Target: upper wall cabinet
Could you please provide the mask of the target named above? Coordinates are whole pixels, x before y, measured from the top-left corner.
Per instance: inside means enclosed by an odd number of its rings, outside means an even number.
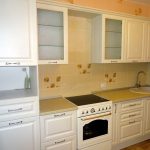
[[[146,22],[145,25],[145,46],[144,44],[145,48],[144,47],[145,50],[146,51],[144,56],[146,61],[149,62],[150,62],[150,22]]]
[[[145,61],[144,54],[145,48],[144,50],[144,46],[145,40],[144,42],[145,37],[144,30],[145,22],[140,20],[128,19],[127,20],[126,27],[127,31],[126,40],[126,61],[129,62],[138,62]]]
[[[39,64],[64,64],[68,63],[68,12],[67,8],[59,7],[54,6],[46,4],[42,4],[38,3],[37,5],[38,9],[37,11],[38,13],[38,44],[39,60]]]
[[[103,16],[98,16],[93,19],[93,39],[92,58],[92,62],[95,63],[114,63],[121,62],[123,61],[124,43],[124,26],[125,22],[124,18],[115,16],[107,15],[101,15]]]
[[[37,61],[37,38],[36,31],[37,33],[36,24],[36,1],[34,0],[1,0],[0,3],[0,21],[1,19],[0,26],[0,66],[16,66],[25,65],[27,66],[32,65],[36,65]]]

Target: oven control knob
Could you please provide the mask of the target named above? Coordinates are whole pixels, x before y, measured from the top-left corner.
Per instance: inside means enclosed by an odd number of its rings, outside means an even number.
[[[109,106],[109,109],[111,109],[111,106]]]
[[[84,114],[84,111],[82,111],[82,114]]]
[[[88,111],[85,112],[88,114]]]
[[[94,113],[95,111],[95,109],[93,107],[91,110],[91,113]]]

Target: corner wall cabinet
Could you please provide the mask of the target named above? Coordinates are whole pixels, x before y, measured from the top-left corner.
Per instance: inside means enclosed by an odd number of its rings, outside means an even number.
[[[36,17],[36,1],[34,0],[3,0],[5,1],[0,1],[0,21],[1,19],[0,28],[0,66],[25,66],[36,65],[37,63],[37,38]]]
[[[67,8],[53,6],[46,4],[37,3],[38,11],[37,9],[38,17],[38,44],[39,60],[39,64],[64,64],[68,63],[68,12]]]
[[[121,62],[123,61],[124,43],[124,28],[125,22],[124,18],[115,16],[108,15],[104,15],[100,16],[100,14],[97,18],[96,16],[94,20],[93,18],[93,51],[92,62],[97,63],[114,63]]]

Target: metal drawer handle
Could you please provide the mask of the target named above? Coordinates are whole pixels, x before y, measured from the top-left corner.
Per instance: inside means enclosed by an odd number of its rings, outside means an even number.
[[[110,61],[113,63],[117,63],[119,61],[113,60]]]
[[[55,142],[55,144],[57,144],[65,142],[65,139],[60,141]]]
[[[9,126],[22,124],[23,122],[24,121],[19,121],[17,122],[9,123]]]
[[[128,106],[132,107],[138,105],[136,104],[131,104]]]
[[[81,118],[82,121],[91,120],[92,119],[96,119],[100,117],[110,116],[111,114],[110,112],[109,114],[101,115],[93,117],[85,118]]]
[[[24,109],[22,108],[18,108],[16,109],[8,109],[8,112],[12,112],[21,111]]]
[[[67,114],[64,113],[60,114],[54,115],[54,117],[58,117],[65,116]]]
[[[138,115],[136,114],[131,114],[133,115],[129,115],[129,117],[133,117]]]
[[[54,62],[47,62],[51,64],[52,63],[57,64],[57,61],[52,61]]]
[[[6,62],[6,65],[11,65],[12,64],[16,65],[20,65],[20,62]]]
[[[135,121],[130,121],[129,124],[133,124],[137,121],[133,120]]]

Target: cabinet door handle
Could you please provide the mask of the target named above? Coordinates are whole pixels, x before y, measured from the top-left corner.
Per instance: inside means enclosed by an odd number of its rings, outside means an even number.
[[[56,61],[52,61],[54,62],[47,62],[50,64],[57,64],[59,62]]]
[[[9,123],[9,127],[10,126],[18,125],[23,123],[23,121],[19,121],[17,122],[13,122]]]
[[[129,124],[133,124],[137,121],[133,120],[135,121],[130,121]]]
[[[113,63],[117,63],[119,61],[113,60],[110,61]]]
[[[139,61],[137,60],[132,60],[132,62],[136,62],[135,63]]]
[[[53,116],[55,117],[59,117],[67,115],[64,113],[60,114],[57,114]]]
[[[20,62],[7,62],[4,64],[9,65],[13,65],[11,64],[16,65],[20,65]]]
[[[55,144],[57,144],[65,142],[65,139],[64,139],[60,141],[56,141]]]
[[[138,105],[136,104],[131,104],[128,106],[132,107]]]
[[[129,115],[129,117],[133,117],[137,115],[135,114],[131,114],[133,115]]]
[[[12,112],[21,111],[24,109],[22,108],[18,108],[16,109],[8,109],[8,112]]]

